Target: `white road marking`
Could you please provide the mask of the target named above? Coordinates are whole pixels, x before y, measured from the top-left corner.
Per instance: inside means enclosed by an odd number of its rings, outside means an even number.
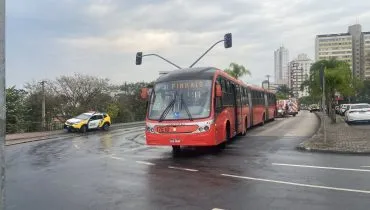
[[[124,159],[122,158],[117,157],[113,156],[110,156],[110,158],[118,160],[120,160],[124,161]]]
[[[265,182],[290,185],[297,186],[312,188],[324,189],[331,190],[339,191],[352,192],[368,194],[370,194],[370,191],[353,189],[343,188],[330,187],[326,186],[317,185],[303,184],[292,182],[281,181],[275,180],[266,179],[250,177],[242,176],[227,174],[221,174],[221,176],[231,177],[236,178],[250,180]]]
[[[288,164],[280,163],[272,163],[272,165],[285,166],[297,167],[308,168],[314,168],[321,169],[334,170],[351,171],[366,172],[370,172],[370,170],[366,169],[360,169],[348,168],[344,168],[328,167],[319,166],[305,165]]]
[[[136,151],[137,150],[147,148],[145,147],[137,147],[135,148],[124,150],[124,152],[129,152]]]
[[[171,169],[181,170],[194,172],[198,172],[198,170],[194,169],[185,168],[170,166],[167,167]]]
[[[150,162],[144,161],[135,161],[136,163],[148,165],[155,165],[155,164]]]
[[[76,149],[80,149],[78,145],[74,144],[73,144]]]
[[[223,210],[225,209],[216,208],[211,209],[214,210]]]

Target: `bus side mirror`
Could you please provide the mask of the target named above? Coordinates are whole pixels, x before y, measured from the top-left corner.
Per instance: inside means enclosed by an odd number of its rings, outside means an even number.
[[[143,100],[147,100],[149,95],[148,93],[149,91],[148,90],[150,89],[146,88],[142,88],[141,90],[141,94],[140,95]]]
[[[216,97],[222,97],[222,92],[221,85],[220,84],[216,84]]]
[[[228,33],[224,35],[224,47],[227,48],[231,48],[232,46],[232,34],[230,33]]]
[[[136,55],[136,65],[141,65],[142,63],[142,52],[137,52]]]

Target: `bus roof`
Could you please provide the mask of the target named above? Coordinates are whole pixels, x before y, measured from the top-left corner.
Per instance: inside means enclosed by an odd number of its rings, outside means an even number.
[[[195,78],[198,79],[213,79],[214,73],[216,72],[216,68],[210,67],[201,67],[199,68],[189,68],[177,70],[172,71],[160,77],[155,81],[158,82],[164,82],[180,80],[190,80]]]
[[[215,73],[217,73],[227,78],[228,79],[233,81],[240,85],[247,87],[254,90],[272,93],[274,92],[266,90],[261,87],[255,85],[247,84],[240,80],[234,78],[229,75],[225,72],[216,68],[212,67],[198,67],[196,68],[188,68],[177,70],[171,71],[164,75],[159,77],[156,81],[157,83],[162,82],[166,82],[180,80],[184,80],[201,79],[210,80],[214,78]]]

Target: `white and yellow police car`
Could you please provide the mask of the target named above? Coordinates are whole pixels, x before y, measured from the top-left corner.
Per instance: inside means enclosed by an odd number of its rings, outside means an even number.
[[[66,121],[64,127],[68,132],[79,131],[84,133],[88,131],[88,130],[97,129],[108,130],[111,124],[111,120],[110,116],[106,113],[94,112],[87,112],[79,115]]]

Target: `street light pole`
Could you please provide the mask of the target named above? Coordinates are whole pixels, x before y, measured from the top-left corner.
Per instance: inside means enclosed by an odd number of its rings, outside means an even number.
[[[268,90],[270,90],[270,84],[269,80],[271,76],[272,75],[266,75],[268,83]]]
[[[42,86],[42,129],[45,130],[46,125],[45,114],[46,116],[45,111],[46,113],[45,108],[45,102],[46,104],[45,100],[46,102],[45,95],[45,85],[46,81],[41,81],[40,83]]]
[[[0,0],[0,210],[4,209],[4,193],[5,169],[4,146],[5,142],[6,124],[6,99],[5,84],[6,80],[5,75],[5,0]]]

